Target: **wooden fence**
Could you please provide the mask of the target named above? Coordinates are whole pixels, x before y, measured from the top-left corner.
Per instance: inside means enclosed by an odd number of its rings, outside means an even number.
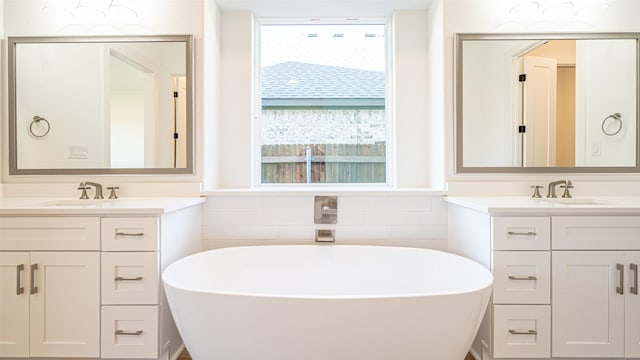
[[[262,183],[307,183],[307,147],[311,148],[310,153],[311,174],[310,183],[382,183],[386,181],[386,170],[385,143],[380,143],[362,145],[352,144],[296,144],[262,145]]]

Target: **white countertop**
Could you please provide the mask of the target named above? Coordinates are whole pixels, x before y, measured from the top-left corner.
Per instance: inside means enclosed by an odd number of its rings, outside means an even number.
[[[33,197],[29,198],[5,197],[0,199],[0,215],[44,215],[48,216],[57,215],[159,215],[168,213],[199,204],[203,203],[206,199],[201,197],[191,197],[187,198],[181,197],[145,198],[128,198],[96,200],[91,199],[83,200],[67,198],[41,198]]]
[[[549,199],[545,198],[535,199],[528,197],[505,196],[477,197],[447,197],[443,198],[449,203],[495,215],[610,215],[640,215],[640,198],[636,197],[577,197],[570,199]]]

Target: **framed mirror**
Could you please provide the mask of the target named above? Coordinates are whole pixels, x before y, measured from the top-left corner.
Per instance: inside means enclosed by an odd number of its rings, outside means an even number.
[[[8,37],[9,113],[9,175],[19,175],[112,174],[193,174],[193,39],[191,35],[103,37]]]
[[[640,33],[602,33],[596,34],[456,34],[455,110],[456,173],[517,173],[521,172],[616,173],[640,172],[639,118],[639,49]]]

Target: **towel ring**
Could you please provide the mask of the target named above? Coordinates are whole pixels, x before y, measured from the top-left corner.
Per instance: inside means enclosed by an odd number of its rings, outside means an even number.
[[[617,134],[621,131],[622,127],[622,114],[620,113],[615,113],[606,117],[603,121],[601,127],[604,134],[608,136],[613,136]],[[618,122],[618,126],[615,130],[615,131],[610,132],[605,129],[606,122],[610,119],[612,119],[617,121]]]
[[[42,117],[35,115],[32,120],[29,127],[29,131],[32,136],[39,138],[46,136],[49,132],[51,127],[49,121]],[[45,126],[41,126],[42,123],[46,124]],[[35,127],[34,125],[40,125]]]

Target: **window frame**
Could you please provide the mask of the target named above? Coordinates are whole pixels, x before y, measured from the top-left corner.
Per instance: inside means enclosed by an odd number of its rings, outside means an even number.
[[[285,19],[275,18],[258,18],[254,19],[253,70],[253,102],[254,106],[252,124],[252,188],[272,188],[293,187],[297,188],[324,187],[334,188],[338,187],[355,188],[390,188],[395,186],[396,176],[395,165],[393,161],[395,157],[395,126],[393,104],[394,83],[393,78],[393,51],[391,18],[383,17],[338,18],[326,17],[319,17],[315,18],[290,18]],[[262,183],[261,138],[262,123],[261,118],[262,111],[261,80],[261,25],[383,25],[385,29],[385,134],[385,182],[375,183]]]

